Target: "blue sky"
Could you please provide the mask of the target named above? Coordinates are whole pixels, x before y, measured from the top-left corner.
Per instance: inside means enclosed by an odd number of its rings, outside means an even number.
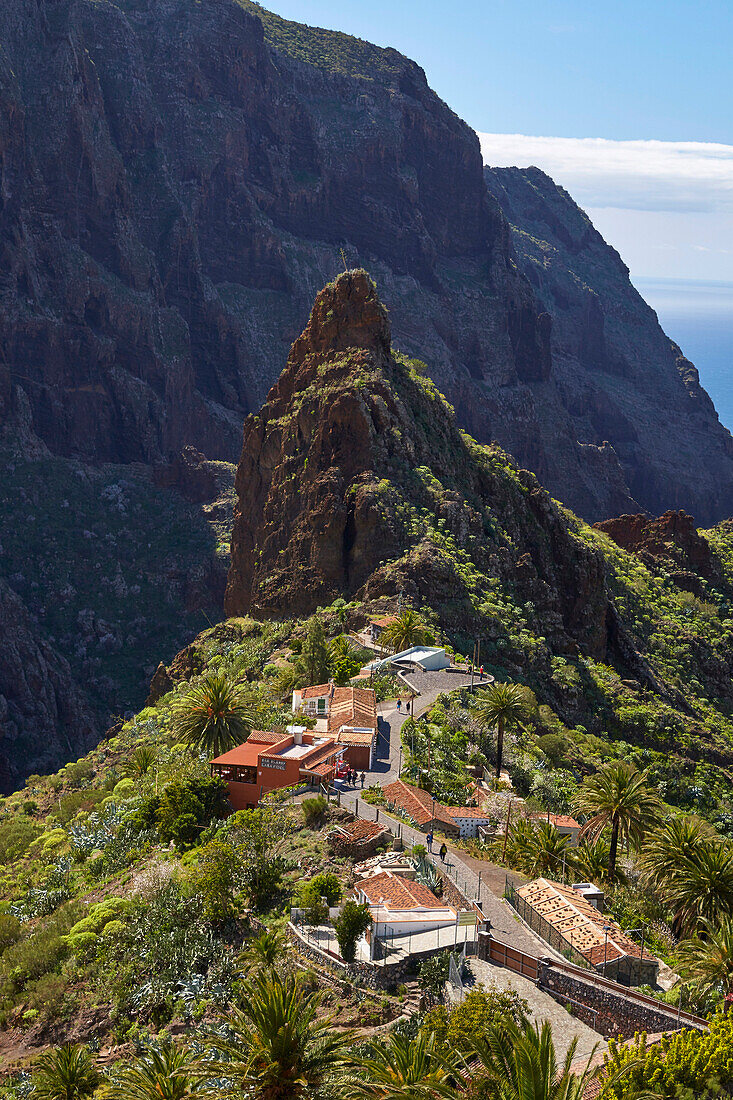
[[[733,0],[610,0],[598,1],[466,0],[461,4],[435,0],[337,0],[272,0],[266,5],[288,18],[344,31],[400,50],[423,65],[432,87],[481,135],[485,161],[496,164],[538,164],[570,190],[638,276],[733,280],[733,84],[730,55],[733,38]]]

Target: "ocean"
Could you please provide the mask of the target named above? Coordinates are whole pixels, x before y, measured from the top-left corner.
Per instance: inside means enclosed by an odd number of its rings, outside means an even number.
[[[701,382],[714,402],[722,423],[733,432],[733,283],[721,282],[700,282],[676,279],[655,279],[638,277],[633,279],[634,284],[651,307],[656,311],[663,329],[681,348],[684,354],[698,369]]]

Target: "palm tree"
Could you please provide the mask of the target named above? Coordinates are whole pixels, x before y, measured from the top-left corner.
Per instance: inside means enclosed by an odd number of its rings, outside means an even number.
[[[89,1051],[86,1047],[71,1043],[67,1043],[41,1055],[37,1062],[33,1080],[34,1084],[34,1096],[42,1100],[81,1100],[92,1095],[101,1081],[101,1077]]]
[[[399,652],[415,645],[424,644],[428,639],[429,635],[426,627],[415,611],[408,607],[396,617],[385,629],[380,636],[380,645],[395,652]]]
[[[254,970],[271,970],[275,968],[276,964],[284,958],[287,951],[287,941],[283,933],[273,929],[267,929],[250,942],[241,957],[242,961]]]
[[[658,823],[645,840],[640,862],[640,867],[647,883],[655,886],[665,878],[675,873],[682,860],[694,857],[715,834],[713,827],[702,819],[692,814],[680,814],[676,816],[671,816]]]
[[[368,1044],[359,1062],[364,1071],[364,1078],[354,1080],[353,1096],[372,1097],[382,1100],[436,1100],[441,1097],[455,1097],[456,1093],[452,1083],[458,1072],[456,1068],[435,1052],[435,1033],[421,1030],[415,1039],[391,1033],[385,1041],[374,1040]]]
[[[210,1095],[210,1090],[205,1089],[200,1082],[201,1072],[201,1061],[185,1048],[177,1048],[170,1041],[159,1047],[151,1048],[143,1053],[130,1065],[115,1076],[105,1092],[105,1097],[111,1100],[187,1100]]]
[[[350,1032],[337,1033],[331,1029],[327,1020],[318,1018],[319,994],[306,994],[302,977],[291,974],[284,978],[270,971],[258,975],[243,987],[241,1008],[236,1006],[223,1020],[226,1035],[213,1034],[209,1041],[219,1058],[208,1065],[209,1076],[224,1077],[232,1083],[223,1095],[240,1098],[243,1094],[252,1100],[305,1100],[316,1095],[334,1098],[348,1095],[354,1087],[351,1072],[354,1064],[350,1052],[354,1037]]]
[[[482,1065],[491,1091],[486,1094],[497,1100],[581,1100],[588,1085],[595,1074],[590,1068],[593,1051],[584,1070],[576,1076],[571,1071],[577,1045],[577,1038],[573,1039],[561,1066],[558,1063],[549,1022],[544,1020],[541,1028],[536,1024],[526,1022],[519,1026],[512,1021],[502,1021],[501,1025],[493,1025],[486,1035],[474,1040],[475,1052]]]
[[[131,777],[138,778],[142,777],[148,772],[155,762],[156,758],[156,750],[151,746],[143,744],[137,746],[125,766],[125,774]]]
[[[715,923],[726,917],[733,917],[733,846],[723,838],[715,835],[702,838],[695,848],[680,855],[675,862],[670,857],[659,872],[652,868],[652,851],[644,853],[645,874],[649,881],[654,881],[661,901],[674,910],[672,929],[676,936],[691,934],[703,920]]]
[[[586,837],[578,845],[573,852],[573,864],[576,874],[585,881],[601,883],[608,881],[610,845],[603,837],[598,837],[595,841],[591,841]],[[627,876],[616,866],[615,873],[615,881],[622,884],[627,882]]]
[[[564,867],[570,860],[572,853],[569,849],[570,845],[570,837],[566,835],[561,835],[553,824],[546,822],[542,822],[534,826],[528,850],[526,854],[527,859],[526,872],[533,878],[544,875],[557,875],[562,873]]]
[[[212,673],[203,677],[201,681],[173,705],[173,727],[175,734],[197,753],[204,752],[210,757],[217,757],[245,740],[251,729],[251,717],[244,703],[240,690],[221,673]]]
[[[702,992],[716,992],[727,995],[733,992],[733,918],[725,917],[717,928],[706,920],[695,937],[680,944],[677,951],[677,959],[683,977],[694,982]]]
[[[611,828],[608,865],[609,882],[614,882],[619,839],[628,844],[638,842],[647,830],[658,818],[662,810],[662,804],[656,794],[646,785],[647,773],[640,773],[632,764],[621,761],[612,761],[593,775],[587,778],[575,794],[574,805],[579,812],[588,815],[589,819],[581,831],[581,837],[587,836],[596,841],[606,826]]]
[[[496,779],[500,778],[502,761],[505,729],[519,726],[529,713],[530,703],[526,689],[519,684],[493,683],[483,692],[474,711],[475,716],[485,727],[497,727],[497,740]]]

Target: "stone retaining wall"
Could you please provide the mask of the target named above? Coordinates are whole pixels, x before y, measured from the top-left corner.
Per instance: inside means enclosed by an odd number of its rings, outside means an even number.
[[[669,1012],[635,1001],[612,989],[579,979],[568,973],[554,968],[548,960],[539,960],[537,985],[556,999],[559,1003],[568,1005],[573,1014],[607,1038],[614,1037],[628,1038],[641,1031],[652,1033],[677,1030],[678,1026],[674,1010],[670,1007]]]

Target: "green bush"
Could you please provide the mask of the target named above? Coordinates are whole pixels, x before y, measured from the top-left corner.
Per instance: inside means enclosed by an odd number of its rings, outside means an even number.
[[[302,811],[305,819],[306,825],[312,828],[318,825],[326,812],[328,803],[324,796],[319,795],[314,797],[304,799],[301,805]]]
[[[19,940],[22,933],[22,927],[18,918],[11,914],[7,913],[0,913],[0,954]]]
[[[9,863],[25,855],[33,841],[38,837],[42,830],[38,824],[24,815],[19,815],[0,824],[0,864]]]

